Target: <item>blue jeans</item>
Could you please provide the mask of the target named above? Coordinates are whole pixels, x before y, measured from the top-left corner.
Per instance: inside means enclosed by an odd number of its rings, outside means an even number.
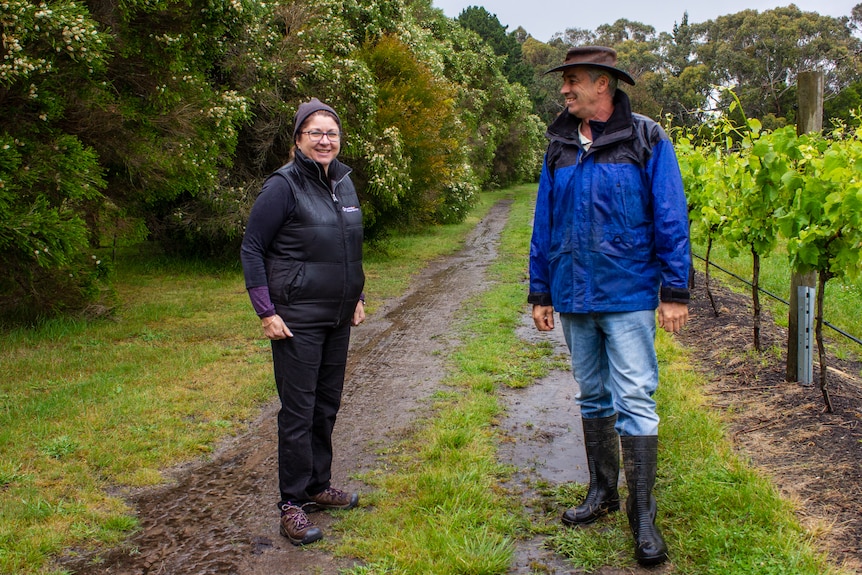
[[[655,349],[656,320],[654,309],[633,312],[578,314],[560,314],[561,323],[570,353],[573,376],[580,389],[575,400],[580,407],[582,417],[586,419],[608,417],[616,413],[618,417],[616,427],[620,435],[657,435],[659,421],[653,396],[658,384],[658,364]]]

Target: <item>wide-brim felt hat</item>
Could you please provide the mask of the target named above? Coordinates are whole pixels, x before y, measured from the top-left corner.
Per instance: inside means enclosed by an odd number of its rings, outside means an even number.
[[[601,46],[581,46],[579,47],[573,47],[568,50],[565,61],[562,65],[558,66],[547,71],[545,74],[561,71],[576,66],[588,66],[605,69],[612,73],[621,80],[631,85],[635,84],[634,79],[626,72],[616,67],[617,59],[617,52],[612,48]]]

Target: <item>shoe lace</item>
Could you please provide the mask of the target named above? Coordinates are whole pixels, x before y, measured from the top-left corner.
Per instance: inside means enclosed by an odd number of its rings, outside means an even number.
[[[306,514],[299,506],[285,506],[283,509],[285,515],[290,515],[289,520],[296,529],[300,530],[311,525],[311,523]]]
[[[332,487],[327,487],[323,492],[334,499],[340,499],[346,497],[346,493],[339,489]]]

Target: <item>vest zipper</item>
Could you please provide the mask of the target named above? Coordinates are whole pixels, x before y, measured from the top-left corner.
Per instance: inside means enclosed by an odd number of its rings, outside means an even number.
[[[347,255],[348,251],[347,246],[348,239],[344,223],[344,216],[341,210],[336,206],[337,217],[340,223],[340,227],[344,258],[343,267],[344,265],[344,282],[342,288],[341,307],[343,311],[346,293],[348,283],[349,263]],[[349,172],[338,180],[332,181],[329,188],[333,202],[337,205],[339,201],[335,191],[339,185],[349,174]],[[341,323],[340,318],[342,314],[341,311],[338,316],[339,318],[336,324],[337,328]]]

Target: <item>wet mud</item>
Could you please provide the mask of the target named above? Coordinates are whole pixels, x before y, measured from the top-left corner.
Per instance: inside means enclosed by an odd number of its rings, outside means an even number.
[[[297,548],[278,534],[276,451],[276,415],[278,404],[270,402],[244,433],[228,441],[207,461],[188,464],[171,472],[171,481],[165,486],[141,491],[130,498],[140,523],[140,530],[118,548],[96,551],[70,550],[56,561],[58,566],[78,575],[116,574],[121,575],[180,574],[256,575],[305,574],[335,575],[354,564],[352,560],[333,556],[326,543]],[[441,386],[445,351],[458,343],[451,327],[469,297],[488,287],[487,267],[497,256],[497,243],[508,216],[509,202],[499,202],[475,228],[460,252],[432,263],[411,282],[411,288],[401,297],[383,304],[363,326],[354,329],[343,401],[334,433],[333,485],[362,493],[365,486],[353,478],[380,465],[379,448],[397,440],[426,407],[426,399]],[[504,391],[508,412],[504,425],[512,441],[504,443],[501,455],[520,469],[517,479],[526,491],[537,475],[551,482],[583,481],[587,478],[578,411],[573,402],[574,385],[568,372],[555,373],[527,389]],[[545,566],[545,573],[569,573],[562,560],[543,550],[539,539],[521,543],[511,573],[530,573],[538,561]],[[566,348],[558,331],[549,336],[532,331],[526,305],[522,338],[552,337],[562,353]],[[330,540],[338,536],[329,530],[338,514],[316,513],[312,517]]]
[[[572,482],[588,483],[589,479],[579,410],[574,402],[577,386],[569,371],[555,370],[528,387],[520,389],[505,389],[500,392],[508,413],[502,423],[506,440],[500,445],[500,460],[512,462],[516,469],[510,488],[520,495],[521,504],[525,506],[536,522],[548,521],[544,499],[536,490],[536,486],[542,483],[550,485]],[[559,575],[580,573],[561,557],[543,546],[544,537],[538,536],[518,541],[509,575],[532,575],[536,573]],[[568,351],[559,325],[551,332],[537,332],[529,315],[525,313],[518,331],[519,338],[529,342],[542,340],[551,341],[555,355],[568,357]]]

